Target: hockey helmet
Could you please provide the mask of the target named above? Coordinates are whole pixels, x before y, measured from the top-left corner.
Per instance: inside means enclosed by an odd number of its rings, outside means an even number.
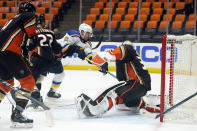
[[[134,46],[132,42],[128,40],[125,41],[121,44],[124,45]]]
[[[82,38],[84,39],[85,34],[88,32],[92,35],[90,37],[94,36],[93,35],[93,31],[91,26],[87,24],[83,23],[79,26],[79,30]],[[85,32],[84,33],[82,36],[81,31]]]
[[[46,27],[45,20],[45,15],[44,14],[40,14],[39,16],[38,14],[37,20],[37,24],[41,24],[44,29]]]
[[[34,13],[36,12],[36,9],[34,5],[30,2],[22,2],[19,7],[19,13],[29,12]]]

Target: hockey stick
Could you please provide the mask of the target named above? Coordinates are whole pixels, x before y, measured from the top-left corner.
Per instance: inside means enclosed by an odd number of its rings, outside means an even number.
[[[89,61],[90,63],[94,63],[95,65],[99,65],[88,58],[86,57],[85,56],[85,60]],[[119,81],[115,75],[108,71],[106,71],[107,73]],[[102,67],[96,66],[100,69]]]
[[[1,78],[0,81],[3,85],[4,85],[11,89],[12,90],[13,90],[23,96],[35,103],[42,107],[44,110],[48,110],[51,109],[42,103],[33,98],[32,97],[25,94],[20,90],[15,89],[14,87],[5,81],[4,82]]]
[[[100,36],[98,44],[93,48],[92,47],[93,50],[98,48],[103,40],[103,36]]]
[[[175,109],[176,108],[190,99],[197,95],[197,92],[195,92],[195,93],[186,98],[175,105],[171,107],[165,111],[157,115],[156,115],[155,119],[156,119],[171,111]]]
[[[46,118],[46,122],[47,126],[51,126],[49,127],[53,126],[52,115],[51,116],[50,108],[45,105],[42,103],[33,98],[32,97],[25,94],[20,90],[14,89],[16,88],[12,86],[12,85],[1,79],[0,80],[1,83],[9,88],[14,91],[25,97],[35,103],[42,107],[45,111]]]

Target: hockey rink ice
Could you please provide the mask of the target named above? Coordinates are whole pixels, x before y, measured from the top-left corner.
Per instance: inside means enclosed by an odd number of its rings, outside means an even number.
[[[155,119],[147,118],[141,115],[129,112],[130,111],[119,111],[114,108],[103,116],[102,118],[91,118],[79,119],[78,116],[77,111],[74,105],[74,97],[76,97],[82,93],[86,93],[87,94],[94,99],[98,93],[102,91],[106,88],[118,82],[118,81],[108,74],[104,76],[100,72],[96,71],[81,71],[65,70],[65,77],[61,86],[58,92],[60,92],[62,96],[61,99],[54,101],[56,100],[47,99],[46,94],[50,87],[53,74],[50,74],[44,79],[41,93],[44,98],[44,102],[51,107],[51,111],[53,118],[53,127],[48,127],[46,123],[46,119],[44,111],[38,110],[28,109],[24,112],[27,117],[34,119],[34,127],[29,129],[16,129],[10,128],[10,124],[11,106],[6,97],[0,105],[0,131],[11,131],[15,130],[26,131],[79,131],[105,131],[109,130],[114,131],[197,131],[197,125],[183,124],[161,123],[160,124],[159,119]],[[160,74],[151,74],[152,84],[152,90],[147,93],[154,94],[160,94]]]

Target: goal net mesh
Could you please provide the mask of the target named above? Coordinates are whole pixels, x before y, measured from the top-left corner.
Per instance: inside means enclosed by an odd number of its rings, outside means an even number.
[[[162,45],[162,61],[161,84],[161,110],[162,112],[176,104],[191,95],[197,91],[197,38],[196,36],[188,35],[177,36],[171,35],[165,35],[163,36]],[[160,121],[171,122],[169,121],[176,122],[193,123],[197,123],[197,96],[196,96],[191,99],[183,104],[179,106],[170,112],[165,114],[164,117],[160,117]]]

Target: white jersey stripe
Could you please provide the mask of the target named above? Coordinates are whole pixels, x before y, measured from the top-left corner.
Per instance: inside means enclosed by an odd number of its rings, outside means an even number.
[[[12,41],[18,34],[21,30],[20,28],[13,33],[15,34],[12,34],[10,38],[8,40],[3,47],[1,51],[5,51]]]

